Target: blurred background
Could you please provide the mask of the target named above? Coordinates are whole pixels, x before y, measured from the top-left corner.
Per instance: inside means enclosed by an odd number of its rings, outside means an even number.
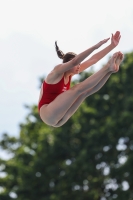
[[[80,199],[107,200],[115,199],[122,200],[133,200],[132,166],[133,162],[132,154],[133,146],[132,106],[133,100],[132,83],[133,65],[133,4],[132,0],[125,1],[123,0],[112,1],[100,0],[69,0],[65,1],[61,0],[11,0],[0,0],[0,97],[0,163],[0,200],[17,199],[22,199],[33,200],[39,197],[40,200]],[[74,116],[62,127],[58,129],[51,128],[42,123],[38,115],[37,107],[40,85],[40,78],[45,77],[53,68],[53,67],[61,62],[55,52],[54,42],[57,40],[60,48],[64,53],[72,51],[78,54],[100,41],[110,36],[118,30],[121,32],[121,39],[119,45],[103,59],[84,73],[75,77],[74,82],[79,81],[83,81],[93,71],[99,70],[107,61],[112,54],[117,51],[121,51],[126,56],[119,73],[114,75],[107,83],[101,91],[86,100]],[[102,46],[98,51],[108,45],[110,41]],[[35,188],[41,188],[37,192]]]
[[[122,35],[120,43],[117,48],[110,53],[111,56],[115,51],[130,52],[133,48],[133,24],[132,26],[133,18],[133,4],[131,0],[126,3],[124,0],[111,1],[101,0],[102,1],[95,0],[91,1],[87,0],[79,1],[81,0],[70,0],[66,1],[58,0],[48,0],[50,1],[42,0],[37,1],[35,0],[22,1],[12,0],[1,0],[0,3],[0,70],[0,86],[1,95],[0,102],[0,134],[3,132],[7,132],[13,135],[17,135],[19,129],[18,125],[24,118],[26,114],[26,111],[23,106],[25,104],[37,104],[39,92],[39,77],[46,75],[52,70],[55,65],[61,62],[57,57],[54,46],[55,39],[57,40],[59,46],[64,52],[71,51],[79,53],[103,39],[106,38],[111,37],[111,33],[115,33],[118,29]],[[106,57],[96,64],[94,69],[97,70],[101,65],[107,61],[108,57],[107,55]],[[102,49],[105,45],[101,47]]]

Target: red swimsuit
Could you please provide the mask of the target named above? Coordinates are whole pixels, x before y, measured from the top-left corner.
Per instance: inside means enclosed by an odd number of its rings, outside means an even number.
[[[49,84],[44,81],[43,84],[43,94],[40,101],[38,105],[38,109],[40,110],[40,109],[44,104],[48,104],[54,100],[57,96],[63,92],[67,91],[70,88],[71,76],[69,77],[69,81],[66,85],[64,82],[64,75],[61,80],[58,83],[54,84]]]

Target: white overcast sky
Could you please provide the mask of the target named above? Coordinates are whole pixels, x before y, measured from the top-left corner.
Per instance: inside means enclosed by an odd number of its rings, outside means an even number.
[[[37,104],[39,92],[39,78],[47,74],[57,64],[62,61],[57,58],[54,47],[54,41],[58,39],[58,45],[64,52],[71,51],[78,53],[88,48],[103,39],[111,36],[111,34],[118,30],[120,31],[122,36],[119,46],[97,64],[95,68],[96,69],[106,62],[109,56],[116,51],[120,50],[124,53],[133,51],[133,0],[71,0],[0,0],[0,94],[0,136],[5,132],[10,133],[8,134],[18,136],[19,132],[19,123],[23,122],[28,111],[24,108],[24,104],[30,105]],[[102,48],[106,46],[105,44]]]

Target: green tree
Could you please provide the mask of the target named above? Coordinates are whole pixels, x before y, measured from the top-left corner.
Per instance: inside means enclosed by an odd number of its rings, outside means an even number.
[[[70,120],[60,128],[53,128],[42,123],[38,114],[37,106],[28,107],[29,113],[26,118],[25,122],[20,125],[20,133],[18,138],[8,136],[8,134],[4,134],[0,144],[1,148],[12,154],[10,160],[0,160],[1,163],[0,168],[6,175],[0,178],[0,200],[9,200],[13,199],[22,200],[71,200],[75,199],[78,200],[110,200],[114,199],[119,200],[133,200],[133,194],[133,120],[133,94],[132,90],[133,84],[133,54],[132,52],[125,55],[125,59],[118,73],[112,75],[106,84],[100,91],[86,99]],[[81,74],[80,82],[90,75],[86,72]]]

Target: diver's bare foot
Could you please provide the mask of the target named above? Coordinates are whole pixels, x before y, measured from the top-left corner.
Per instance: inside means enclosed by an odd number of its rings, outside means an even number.
[[[111,58],[108,63],[109,71],[113,73],[116,73],[119,69],[119,67],[123,59],[123,54],[120,52],[116,52],[116,54],[115,52]]]
[[[123,60],[124,56],[121,52],[119,52],[115,62],[116,66],[116,69],[114,73],[118,72],[119,68],[120,65]]]
[[[107,64],[108,70],[113,73],[116,71],[117,67],[116,68],[116,63],[115,63],[118,55],[119,53],[120,52],[115,52],[117,53],[114,53],[112,57],[110,59]]]

